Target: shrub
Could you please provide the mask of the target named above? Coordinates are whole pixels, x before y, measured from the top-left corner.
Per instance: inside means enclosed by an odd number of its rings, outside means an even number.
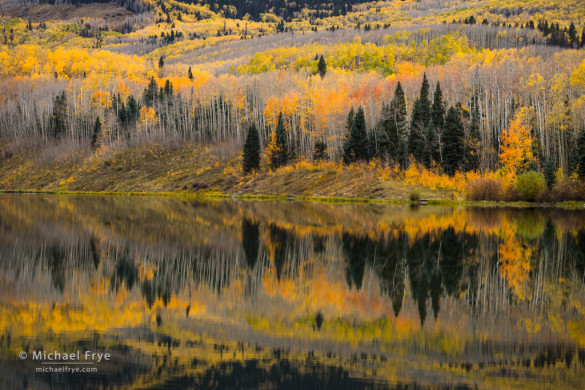
[[[502,186],[501,182],[495,179],[487,177],[481,177],[476,179],[469,182],[467,186],[467,199],[474,201],[480,201],[484,200],[489,201],[496,201],[501,200],[502,196]]]
[[[517,176],[515,184],[515,188],[517,193],[523,200],[532,201],[540,200],[546,185],[545,180],[540,174],[534,171],[528,171],[530,172],[523,173]]]
[[[409,196],[410,201],[417,202],[419,201],[421,197],[419,192],[415,190],[412,190]]]
[[[577,181],[566,177],[560,177],[554,187],[550,192],[549,196],[551,201],[556,202],[584,200],[583,188],[584,186]]]

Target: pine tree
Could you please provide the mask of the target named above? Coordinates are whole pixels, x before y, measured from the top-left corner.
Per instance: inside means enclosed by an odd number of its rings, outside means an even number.
[[[351,130],[355,113],[353,107],[350,108],[346,122],[346,134],[344,138],[343,147],[343,163],[348,164],[352,161],[351,140]]]
[[[271,156],[271,165],[272,169],[276,169],[287,164],[288,160],[288,148],[286,134],[283,120],[282,111],[279,115],[278,121],[275,132],[275,149]]]
[[[363,108],[360,106],[353,118],[351,125],[350,134],[347,145],[344,148],[344,162],[348,164],[360,160],[367,160],[369,155],[368,150],[368,136],[366,128],[365,116]]]
[[[379,155],[384,162],[390,159],[396,160],[396,153],[398,145],[398,137],[396,129],[396,124],[392,118],[390,105],[382,103],[381,118],[376,127],[378,143]]]
[[[128,100],[127,98],[126,115],[126,119],[127,123],[132,124],[134,124],[139,118],[140,112],[139,114],[140,108],[140,107],[133,95],[129,95]]]
[[[258,131],[254,123],[248,128],[247,136],[243,148],[244,155],[243,156],[243,170],[245,174],[247,174],[254,170],[260,170],[260,140]]]
[[[440,153],[436,130],[433,120],[431,118],[429,125],[427,129],[427,140],[425,152],[425,156],[423,162],[426,167],[430,167],[433,161],[439,161],[434,159],[436,156],[440,156]]]
[[[144,89],[142,99],[143,97],[143,102],[146,107],[153,107],[155,99],[156,101],[158,97],[158,85],[154,77],[151,77],[150,81],[146,88]]]
[[[318,72],[321,78],[322,79],[323,79],[325,75],[327,70],[326,67],[326,63],[323,57],[323,55],[321,55],[319,59],[318,66]]]
[[[442,135],[443,146],[442,150],[443,164],[444,169],[447,174],[452,175],[461,168],[464,160],[464,130],[459,113],[453,106],[449,110],[445,119],[445,123]]]
[[[315,142],[314,147],[313,161],[319,161],[328,160],[329,158],[327,151],[327,146],[325,142],[321,139],[320,139]]]
[[[428,128],[429,123],[431,119],[431,103],[429,99],[429,92],[430,88],[429,83],[426,76],[426,73],[423,74],[423,79],[421,87],[420,96],[421,110],[422,114],[421,116],[425,129]]]
[[[188,72],[188,78],[192,80],[193,80],[193,76],[191,67],[189,67]]]
[[[49,122],[51,133],[55,139],[59,138],[67,132],[68,110],[67,96],[64,90],[62,93],[56,97],[53,108],[53,113],[51,117]]]
[[[101,142],[101,122],[99,116],[97,116],[94,125],[92,137],[91,142],[92,151],[96,149],[100,146]]]
[[[545,180],[548,188],[551,189],[553,188],[556,181],[556,172],[555,165],[552,158],[549,156],[546,160],[543,170]]]
[[[585,179],[585,129],[581,129],[577,142],[578,147],[577,152],[577,160],[578,168],[577,173],[581,179]]]
[[[164,60],[163,56],[160,56],[158,63],[159,70],[160,69],[162,69],[164,65]]]
[[[465,151],[465,171],[474,171],[479,169],[480,165],[480,150],[481,144],[479,111],[476,96],[472,99],[474,100],[471,116],[471,124],[469,130],[469,134],[466,140]]]
[[[434,98],[433,103],[431,109],[431,115],[435,130],[434,131],[434,137],[433,137],[435,144],[431,146],[431,151],[435,151],[433,152],[432,159],[437,162],[442,163],[441,148],[441,142],[442,144],[441,136],[444,125],[445,110],[442,97],[442,93],[439,82],[437,82],[436,87],[434,94]]]
[[[408,134],[407,109],[405,95],[400,82],[398,82],[390,108],[390,117],[393,122],[392,126],[395,126],[398,142],[396,150],[396,159],[404,169],[408,164]]]
[[[423,162],[425,153],[426,135],[427,127],[424,122],[424,109],[421,101],[418,97],[414,104],[410,126],[410,130],[408,142],[408,151],[418,162]]]

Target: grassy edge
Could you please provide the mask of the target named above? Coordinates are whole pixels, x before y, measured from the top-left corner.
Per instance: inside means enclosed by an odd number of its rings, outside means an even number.
[[[481,207],[517,207],[521,208],[530,207],[538,207],[545,208],[550,207],[568,209],[576,209],[585,207],[583,202],[577,201],[567,201],[556,203],[505,202],[485,201],[447,200],[429,200],[424,203],[397,199],[380,199],[358,198],[315,196],[293,196],[284,194],[278,195],[256,194],[250,194],[240,195],[217,192],[126,192],[105,191],[103,192],[95,191],[63,191],[41,190],[10,190],[0,189],[0,194],[37,194],[60,195],[130,196],[131,197],[167,197],[190,198],[217,199],[231,199],[261,201],[265,200],[270,201],[296,201],[330,203],[358,203],[381,204],[412,205],[450,206],[453,207],[468,206]]]

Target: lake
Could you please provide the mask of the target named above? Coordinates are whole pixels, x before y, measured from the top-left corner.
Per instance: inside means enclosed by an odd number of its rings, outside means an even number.
[[[0,194],[0,388],[18,389],[139,388],[250,388],[278,389],[479,388],[585,389],[585,211],[552,208],[452,207],[341,203],[216,200],[168,197],[79,196]]]

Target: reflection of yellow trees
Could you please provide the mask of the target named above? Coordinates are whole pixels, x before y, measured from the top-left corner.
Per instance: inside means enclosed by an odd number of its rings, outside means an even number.
[[[517,298],[522,300],[527,298],[527,283],[531,267],[530,260],[531,252],[531,248],[526,246],[516,235],[516,226],[511,223],[506,217],[502,221],[500,233],[503,241],[499,246],[499,271],[501,276],[506,279],[508,286],[514,293]]]

